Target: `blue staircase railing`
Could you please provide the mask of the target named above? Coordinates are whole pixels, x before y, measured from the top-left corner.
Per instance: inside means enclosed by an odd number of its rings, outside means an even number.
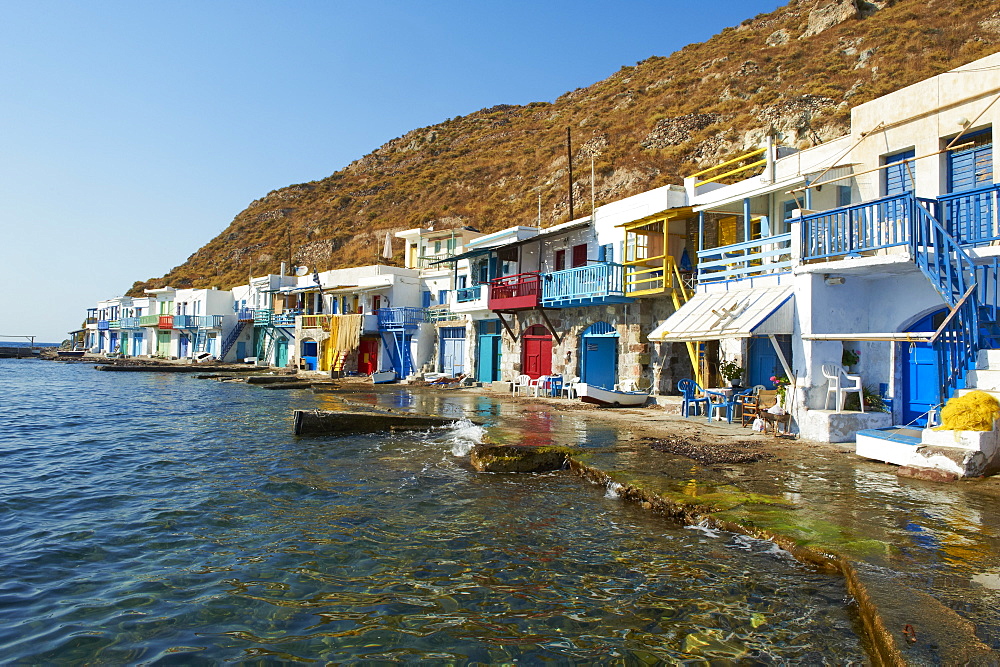
[[[223,360],[240,336],[244,328],[249,323],[246,321],[239,321],[227,336],[223,343],[219,358]]]
[[[979,303],[976,286],[976,268],[971,258],[926,206],[911,195],[907,195],[910,201],[911,238],[910,249],[914,261],[952,310],[945,323],[931,341],[938,360],[940,402],[944,402],[963,384],[966,373],[972,366],[984,342],[981,338],[979,319]]]

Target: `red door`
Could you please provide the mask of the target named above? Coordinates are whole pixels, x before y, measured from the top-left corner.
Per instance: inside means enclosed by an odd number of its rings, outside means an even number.
[[[376,372],[378,363],[379,342],[377,338],[361,338],[359,346],[358,363],[358,373],[361,375],[369,375]]]
[[[587,266],[587,244],[582,244],[572,247],[572,263],[573,268]]]
[[[551,374],[552,366],[552,342],[551,335],[542,325],[533,325],[522,337],[522,373],[528,375],[533,379]]]

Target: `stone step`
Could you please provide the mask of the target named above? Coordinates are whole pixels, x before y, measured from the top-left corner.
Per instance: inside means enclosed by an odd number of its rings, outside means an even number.
[[[1000,370],[984,369],[977,369],[969,371],[966,377],[966,386],[969,388],[974,388],[991,391],[1000,390]]]
[[[976,368],[981,370],[990,369],[1000,369],[1000,349],[983,349],[978,351]]]
[[[960,396],[965,395],[973,391],[984,391],[1000,401],[1000,390],[988,390],[978,389],[974,388],[970,388],[958,389],[955,393],[956,396]]]

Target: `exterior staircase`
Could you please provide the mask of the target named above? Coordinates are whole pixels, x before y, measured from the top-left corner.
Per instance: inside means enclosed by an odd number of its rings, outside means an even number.
[[[239,338],[248,322],[244,321],[240,321],[227,336],[223,343],[219,358],[219,359],[224,360],[226,356]]]
[[[906,195],[909,206],[909,242],[912,259],[952,309],[930,343],[938,358],[939,392],[940,406],[954,395],[962,395],[975,390],[985,391],[1000,400],[1000,326],[998,315],[998,261],[977,265],[938,217],[941,210],[937,202]],[[950,479],[991,474],[1000,470],[1000,431],[995,423],[992,431],[961,431],[912,428],[906,426],[857,432],[857,455],[902,466],[922,476]]]

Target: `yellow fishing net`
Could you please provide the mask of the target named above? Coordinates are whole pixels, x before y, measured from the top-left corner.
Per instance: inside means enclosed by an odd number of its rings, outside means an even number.
[[[994,423],[1000,416],[1000,402],[990,394],[982,391],[974,391],[962,396],[956,396],[950,399],[941,411],[942,424],[934,430],[992,431]]]

